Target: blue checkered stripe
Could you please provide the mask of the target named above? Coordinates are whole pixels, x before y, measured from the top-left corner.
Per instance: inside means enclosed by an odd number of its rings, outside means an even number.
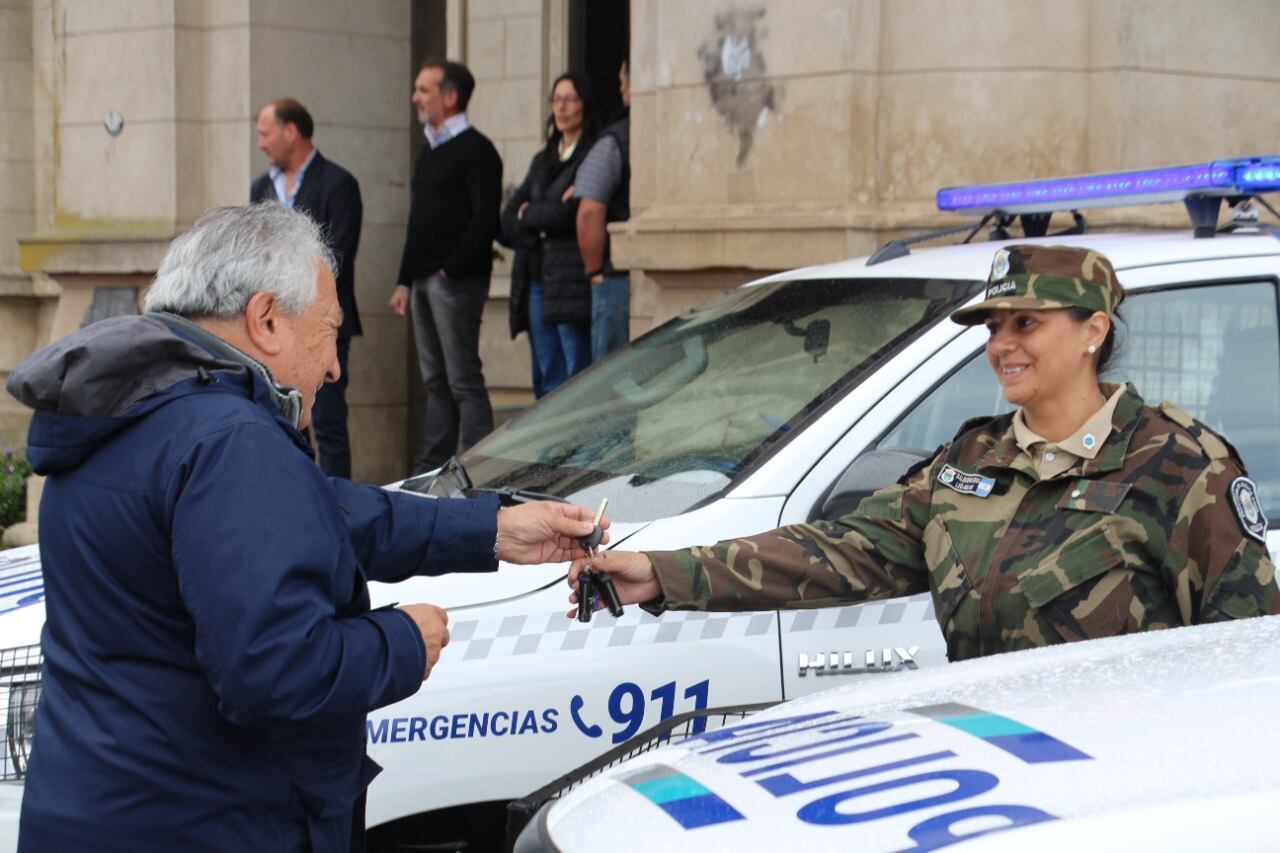
[[[782,629],[784,633],[797,633],[846,629],[858,627],[866,628],[884,625],[920,622],[937,622],[931,596],[928,592],[910,596],[846,607],[815,610],[789,611],[782,614]]]
[[[455,616],[451,617],[449,643],[442,655],[464,660],[601,649],[633,645],[658,644],[752,637],[776,631],[776,614],[771,612],[732,614],[676,611],[655,617],[636,607],[628,607],[622,618],[598,611],[590,623],[581,623],[559,611],[544,615],[515,615],[497,619],[469,620]]]
[[[565,611],[474,620],[458,614],[451,616],[449,645],[443,650],[442,659],[469,661],[547,653],[562,653],[637,645],[683,643],[756,637],[776,631],[777,612],[731,613],[707,613],[696,611],[673,611],[656,618],[637,607],[628,607],[621,618],[598,611],[589,624],[566,617]],[[789,633],[934,620],[930,595],[921,595],[842,608],[783,612],[783,630]]]

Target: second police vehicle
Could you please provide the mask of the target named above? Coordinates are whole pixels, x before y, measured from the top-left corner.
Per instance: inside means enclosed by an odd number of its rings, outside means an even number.
[[[392,486],[434,497],[498,492],[506,502],[552,497],[594,508],[608,497],[612,545],[638,551],[696,545],[844,512],[947,440],[966,418],[1008,410],[983,354],[986,330],[951,323],[950,311],[981,298],[995,250],[1013,241],[1085,246],[1107,254],[1127,291],[1114,376],[1129,380],[1152,403],[1168,399],[1228,437],[1240,452],[1271,520],[1280,516],[1280,238],[1257,215],[1263,194],[1280,188],[1280,157],[1271,156],[1102,175],[942,190],[938,207],[972,217],[957,245],[912,250],[913,240],[891,242],[874,256],[787,272],[750,283],[664,324],[579,376],[434,474]],[[564,565],[503,566],[494,574],[418,578],[393,586],[371,584],[374,606],[397,601],[429,601],[450,609],[451,642],[417,695],[368,716],[368,752],[386,769],[370,786],[366,816],[375,843],[468,840],[476,850],[502,843],[504,805],[671,716],[695,709],[782,701],[853,681],[870,685],[947,662],[928,594],[843,608],[732,614],[671,613],[658,620],[631,606],[619,619],[601,612],[588,624],[569,619]],[[0,850],[12,848],[39,684],[39,636],[44,617],[39,553],[35,547],[0,553],[0,722],[5,726],[0,791]],[[1183,203],[1193,224],[1175,232],[1084,234],[1082,208],[1161,202]],[[1050,234],[1053,211],[1075,211],[1074,234]],[[1280,552],[1280,531],[1268,530],[1268,549]],[[988,228],[992,241],[969,241]]]

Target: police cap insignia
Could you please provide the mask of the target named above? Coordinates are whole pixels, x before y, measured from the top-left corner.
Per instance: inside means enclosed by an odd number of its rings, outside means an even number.
[[[1009,271],[1009,252],[1005,249],[1001,249],[995,253],[989,280],[993,282],[1006,276]]]
[[[1268,523],[1258,497],[1256,485],[1248,477],[1237,477],[1232,483],[1229,490],[1233,506],[1238,519],[1245,533],[1264,543]]]

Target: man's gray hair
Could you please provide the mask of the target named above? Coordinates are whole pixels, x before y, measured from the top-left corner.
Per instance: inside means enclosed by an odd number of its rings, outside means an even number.
[[[232,317],[243,313],[252,294],[261,291],[275,293],[284,312],[295,316],[304,312],[317,299],[316,264],[323,263],[333,273],[336,259],[325,244],[320,227],[309,217],[272,201],[241,207],[222,207],[206,212],[189,231],[172,241],[145,299],[145,310],[167,312],[186,317]]]

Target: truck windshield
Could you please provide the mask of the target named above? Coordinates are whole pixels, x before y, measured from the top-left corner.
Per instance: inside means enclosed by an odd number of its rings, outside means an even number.
[[[590,507],[609,496],[609,515],[616,520],[638,522],[679,514],[727,489],[757,461],[798,435],[824,404],[848,392],[881,363],[977,292],[982,282],[911,279],[791,280],[740,288],[669,321],[561,387],[459,457],[473,486],[483,489],[512,489],[555,495]],[[418,487],[443,495],[448,489],[427,482]]]

